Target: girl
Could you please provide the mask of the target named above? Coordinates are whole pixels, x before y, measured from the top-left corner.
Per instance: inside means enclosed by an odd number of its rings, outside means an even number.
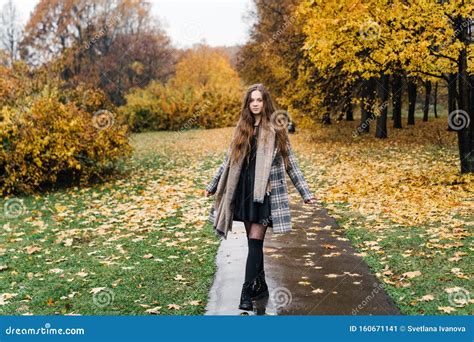
[[[215,232],[225,238],[231,229],[233,220],[244,222],[248,243],[248,253],[245,274],[245,279],[242,289],[239,309],[253,311],[252,300],[268,296],[268,288],[265,281],[263,251],[263,244],[267,227],[272,227],[273,234],[291,232],[291,218],[289,208],[289,201],[285,175],[286,171],[305,202],[312,203],[316,202],[296,162],[287,134],[287,117],[285,112],[275,111],[275,107],[270,95],[262,84],[256,84],[249,87],[244,97],[239,120],[235,129],[233,139],[224,161],[205,191],[206,197],[216,193],[214,227]]]

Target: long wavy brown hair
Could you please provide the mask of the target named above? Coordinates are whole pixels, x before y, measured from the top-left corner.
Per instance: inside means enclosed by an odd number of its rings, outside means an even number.
[[[276,145],[284,160],[285,169],[288,169],[288,149],[287,144],[288,138],[286,121],[285,117],[281,121],[281,113],[286,113],[283,111],[278,111],[269,93],[262,84],[254,84],[249,87],[245,93],[240,113],[240,117],[235,130],[231,145],[231,162],[235,163],[241,158],[245,157],[250,150],[251,146],[251,142],[255,120],[254,114],[250,111],[250,105],[251,95],[253,91],[258,90],[262,94],[263,106],[261,114],[260,128],[265,142],[268,137],[268,133],[271,125],[274,128],[275,134]]]

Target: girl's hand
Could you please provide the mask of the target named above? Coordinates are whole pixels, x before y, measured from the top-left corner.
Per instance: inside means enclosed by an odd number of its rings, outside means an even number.
[[[208,197],[212,195],[213,195],[213,194],[206,190],[205,191],[205,196]]]
[[[304,202],[304,203],[309,204],[316,204],[317,202],[317,201],[314,197],[305,201]]]

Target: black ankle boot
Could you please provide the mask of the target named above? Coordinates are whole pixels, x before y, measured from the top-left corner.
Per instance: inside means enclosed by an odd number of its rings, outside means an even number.
[[[253,311],[253,306],[251,297],[252,289],[252,282],[244,282],[242,289],[240,301],[239,309],[249,311]]]
[[[252,300],[263,298],[269,296],[268,286],[267,285],[265,279],[265,275],[264,270],[262,270],[255,279],[252,283],[251,294],[251,296],[250,294]]]

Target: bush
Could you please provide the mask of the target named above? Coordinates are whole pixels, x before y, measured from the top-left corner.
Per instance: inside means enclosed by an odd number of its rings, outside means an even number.
[[[153,81],[149,86],[143,89],[136,89],[126,96],[127,105],[118,108],[125,121],[132,131],[137,132],[161,130],[176,130],[194,128],[208,128],[225,127],[234,124],[240,111],[241,101],[240,97],[219,92],[205,91],[197,92],[188,88],[179,89],[169,85],[165,86]]]
[[[119,161],[131,155],[132,150],[128,140],[127,130],[109,109],[95,110],[106,104],[100,100],[102,94],[92,92],[89,98],[80,95],[83,90],[60,93],[55,87],[51,91],[46,88],[42,93],[29,97],[21,102],[29,104],[23,107],[4,106],[0,113],[0,136],[2,143],[0,150],[0,190],[1,194],[18,193],[31,193],[43,187],[60,182],[73,183],[89,181],[113,170]]]
[[[205,46],[199,46],[186,52],[176,68],[176,74],[165,85],[157,82],[152,82],[143,89],[135,89],[126,96],[126,105],[119,108],[132,131],[137,132],[153,130],[177,130],[193,128],[212,128],[233,125],[237,121],[242,99],[243,91],[240,79],[236,71],[232,68],[226,55],[218,50],[212,49]]]

